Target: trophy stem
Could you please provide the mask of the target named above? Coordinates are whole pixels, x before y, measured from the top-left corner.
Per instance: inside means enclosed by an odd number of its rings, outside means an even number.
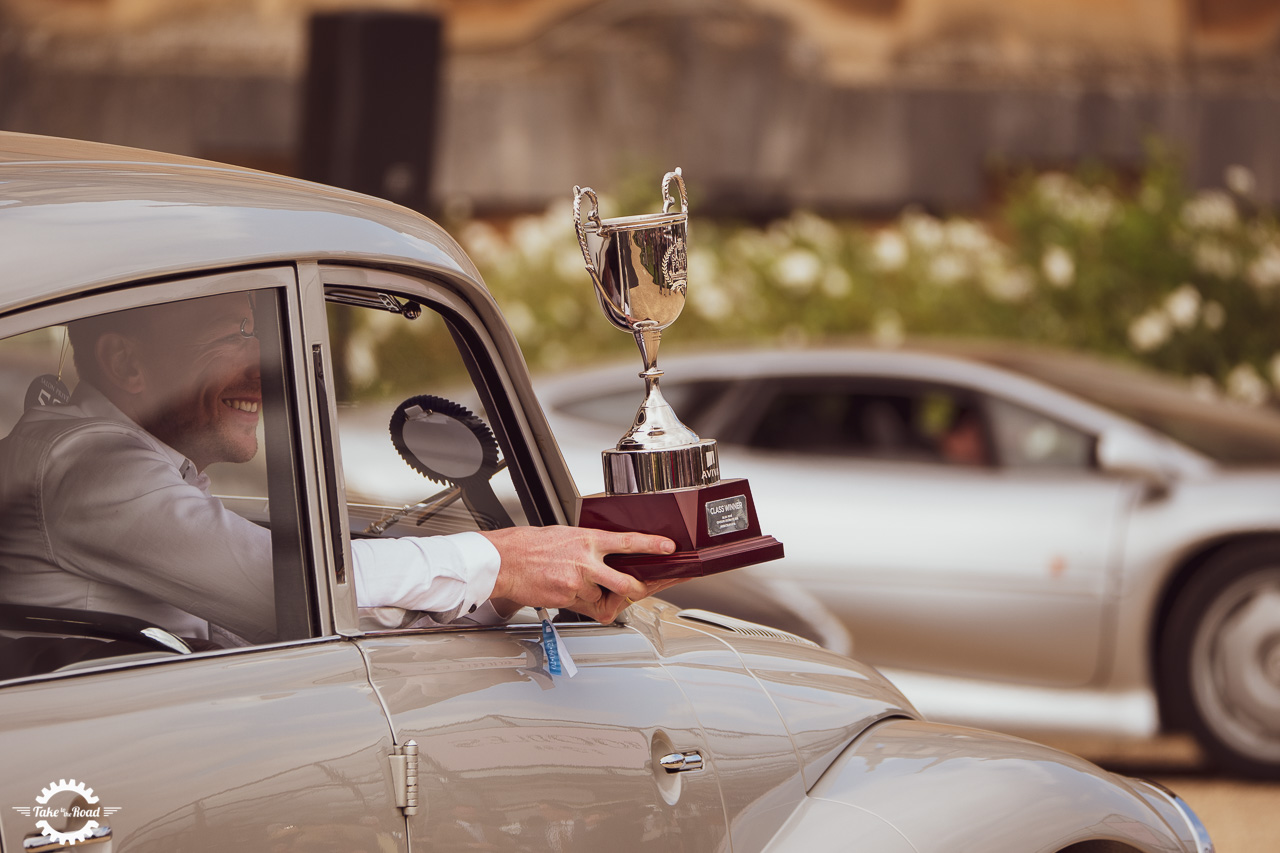
[[[661,338],[661,328],[654,324],[644,324],[644,320],[636,323],[633,333],[647,373],[657,370],[656,366],[657,354]],[[657,371],[657,375],[661,375],[661,371]]]

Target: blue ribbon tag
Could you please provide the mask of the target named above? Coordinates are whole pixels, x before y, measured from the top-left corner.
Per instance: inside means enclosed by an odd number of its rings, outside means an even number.
[[[558,632],[551,620],[546,609],[539,609],[538,614],[542,621],[542,640],[547,658],[548,668],[551,674],[556,675],[567,674],[570,678],[577,674],[577,668],[567,649],[562,646]]]

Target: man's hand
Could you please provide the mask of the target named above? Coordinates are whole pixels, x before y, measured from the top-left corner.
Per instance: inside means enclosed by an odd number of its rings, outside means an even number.
[[[627,604],[671,585],[671,581],[657,581],[647,584],[607,566],[603,559],[606,554],[623,553],[668,554],[675,550],[674,542],[664,537],[638,533],[619,533],[565,526],[515,527],[483,532],[501,554],[501,567],[491,598],[500,612],[512,612],[522,606],[571,609],[605,624],[611,623]]]

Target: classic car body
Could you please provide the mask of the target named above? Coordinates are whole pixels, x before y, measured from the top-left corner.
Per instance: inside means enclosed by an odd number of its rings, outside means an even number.
[[[724,472],[749,479],[772,532],[789,545],[785,563],[759,565],[719,581],[788,579],[822,600],[850,628],[859,657],[882,669],[931,718],[1007,731],[1148,737],[1162,730],[1192,729],[1211,755],[1233,771],[1275,776],[1280,766],[1280,414],[1219,401],[1205,402],[1169,378],[1072,354],[999,343],[921,342],[916,346],[725,352],[667,359],[664,391],[692,428],[719,438]],[[599,484],[598,461],[585,448],[606,444],[635,402],[635,382],[622,367],[548,378],[539,393],[583,490]],[[981,460],[946,455],[948,415],[970,412],[981,421]],[[719,597],[696,582],[670,593],[678,604],[716,609]]]
[[[578,495],[530,386],[518,347],[470,262],[437,225],[393,205],[339,190],[220,165],[109,146],[0,134],[0,258],[10,273],[0,291],[5,430],[12,430],[22,386],[59,360],[61,327],[77,319],[211,294],[252,293],[262,360],[264,450],[258,469],[215,472],[212,482],[229,507],[270,529],[273,548],[275,640],[181,653],[137,636],[144,651],[103,655],[0,681],[0,847],[4,852],[89,847],[122,851],[487,849],[764,850],[1204,851],[1212,848],[1189,807],[1168,793],[1026,741],[926,722],[878,672],[787,634],[654,601],[632,606],[616,624],[558,620],[561,642],[578,666],[576,677],[551,671],[536,615],[490,626],[381,622],[356,607],[351,571],[351,538],[466,528],[482,523],[467,507],[442,508],[423,529],[346,490],[336,411],[346,392],[335,376],[344,315],[395,329],[416,321],[465,368],[495,433],[526,524],[570,524]],[[30,633],[103,638],[119,623],[91,610],[38,610],[16,599],[0,565],[4,664],[13,665]]]

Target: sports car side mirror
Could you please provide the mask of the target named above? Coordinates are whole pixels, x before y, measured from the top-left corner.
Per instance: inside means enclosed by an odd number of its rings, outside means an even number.
[[[1140,480],[1146,484],[1151,498],[1161,497],[1167,493],[1174,480],[1174,472],[1170,469],[1157,445],[1137,432],[1125,429],[1115,429],[1104,432],[1098,439],[1096,454],[1098,467],[1106,473]]]

